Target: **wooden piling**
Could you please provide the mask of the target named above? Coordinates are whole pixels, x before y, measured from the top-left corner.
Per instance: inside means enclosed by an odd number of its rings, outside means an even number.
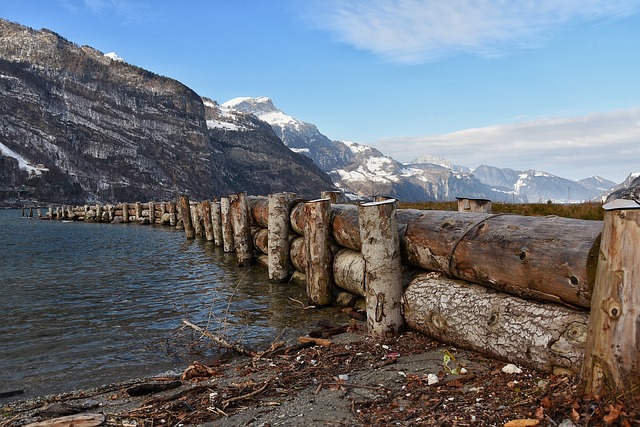
[[[402,313],[402,274],[401,257],[396,210],[396,199],[390,199],[386,201],[366,203],[359,206],[359,220],[362,248],[362,253],[365,263],[365,291],[368,332],[381,336],[396,335],[402,331],[404,324]]]
[[[223,251],[229,253],[235,251],[234,235],[233,228],[233,222],[232,218],[229,198],[225,197],[220,199],[221,215],[222,228],[223,240]]]
[[[122,219],[123,223],[128,223],[129,221],[129,214],[128,205],[126,202],[122,202]]]
[[[204,228],[202,223],[202,219],[201,204],[197,202],[190,202],[190,208],[192,223],[196,236],[200,237],[204,236]]]
[[[307,296],[311,305],[322,306],[330,304],[332,300],[332,277],[330,239],[331,199],[319,199],[304,203],[304,241],[306,256]]]
[[[252,239],[249,223],[248,209],[246,192],[237,193],[229,195],[230,210],[233,227],[233,236],[236,255],[239,265],[242,266],[253,263],[254,257]]]
[[[191,210],[190,203],[189,199],[187,195],[183,195],[180,199],[180,203],[181,215],[186,237],[188,239],[195,239],[195,230],[192,223]]]
[[[208,199],[201,202],[202,213],[204,226],[205,237],[207,241],[213,241],[214,239],[213,229],[211,215],[211,203]]]
[[[638,256],[640,252],[640,206],[631,200],[617,200],[604,206],[607,210],[605,214],[594,289],[593,288],[589,329],[582,371],[582,381],[585,393],[600,396],[604,399],[623,397],[632,401],[640,396],[640,359],[637,352],[640,347],[640,264]]]
[[[214,238],[214,242],[216,246],[223,246],[222,220],[221,215],[221,209],[220,202],[213,202],[211,205],[211,219]]]
[[[268,210],[268,271],[269,279],[276,282],[281,282],[286,280],[291,274],[291,268],[289,236],[290,225],[289,216],[291,204],[296,195],[292,193],[278,193],[269,195]]]

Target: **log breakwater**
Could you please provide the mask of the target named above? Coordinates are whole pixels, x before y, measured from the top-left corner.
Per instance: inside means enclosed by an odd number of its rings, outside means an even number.
[[[260,262],[267,268],[270,280],[277,282],[297,282],[306,286],[308,303],[317,307],[330,304],[359,305],[366,308],[368,330],[377,334],[395,334],[406,328],[417,330],[446,343],[544,371],[580,373],[585,357],[587,340],[600,333],[590,323],[593,311],[601,310],[602,301],[593,302],[592,296],[605,275],[599,268],[599,261],[615,256],[614,249],[605,255],[600,248],[603,222],[550,217],[529,217],[488,213],[484,202],[480,212],[471,212],[468,201],[461,202],[460,212],[397,209],[395,199],[383,199],[359,205],[337,203],[336,193],[328,192],[320,199],[308,201],[296,199],[293,193],[280,193],[264,197],[255,197],[240,193],[214,201],[192,202],[184,195],[179,201],[48,208],[47,219],[154,224],[183,228],[187,239],[203,238],[236,254],[239,266]],[[618,301],[622,297],[607,295],[615,309],[609,311],[609,317],[638,312],[640,308]],[[605,378],[614,367],[601,365],[605,355],[598,355],[596,365],[584,368]],[[634,379],[639,369],[637,364],[626,368]],[[636,349],[636,355],[624,355],[625,360],[639,359]],[[626,216],[637,221],[637,209]],[[639,269],[633,262],[626,269]]]

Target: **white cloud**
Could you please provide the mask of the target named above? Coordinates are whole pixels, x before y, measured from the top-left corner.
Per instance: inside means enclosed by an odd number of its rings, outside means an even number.
[[[448,159],[453,163],[474,168],[482,164],[521,170],[534,169],[573,179],[578,179],[594,175],[599,175],[620,183],[630,173],[640,171],[640,108],[635,108],[573,117],[553,117],[517,123],[463,130],[447,134],[416,137],[396,137],[380,139],[370,144],[395,159],[405,162],[410,161],[422,155],[429,154]]]
[[[542,0],[538,1],[522,0],[501,1],[489,0],[459,0],[453,1],[431,0],[315,0],[307,4],[306,18],[319,28],[330,32],[340,41],[360,49],[374,53],[389,61],[404,64],[410,64],[432,61],[450,53],[463,52],[488,57],[501,55],[516,50],[537,46],[562,26],[602,19],[613,19],[633,14],[640,10],[640,0]]]

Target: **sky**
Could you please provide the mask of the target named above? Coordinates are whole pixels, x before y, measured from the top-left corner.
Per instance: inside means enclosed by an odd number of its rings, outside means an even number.
[[[427,154],[444,158],[455,164],[474,168],[482,164],[521,170],[535,169],[574,180],[597,175],[618,183],[640,169],[640,0],[206,0],[1,0],[0,17],[37,29],[47,28],[80,45],[88,45],[105,53],[114,52],[129,63],[180,81],[202,95],[222,103],[238,96],[270,97],[279,110],[315,126],[333,140],[347,140],[371,146],[404,163]]]

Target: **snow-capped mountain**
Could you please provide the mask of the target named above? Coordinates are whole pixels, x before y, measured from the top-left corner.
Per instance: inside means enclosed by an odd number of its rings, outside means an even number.
[[[636,172],[631,174],[620,184],[614,188],[605,195],[607,201],[609,201],[622,198],[640,200],[640,172]]]
[[[288,147],[295,151],[306,155],[330,175],[337,186],[355,197],[364,197],[381,194],[393,196],[405,201],[448,200],[458,197],[478,197],[499,201],[536,202],[545,201],[566,202],[583,201],[595,198],[607,189],[616,184],[598,177],[587,178],[577,182],[539,171],[521,171],[484,165],[472,170],[467,167],[454,165],[448,160],[429,155],[422,156],[410,163],[402,164],[374,148],[348,141],[332,141],[320,132],[315,125],[303,122],[277,109],[270,98],[264,97],[256,98],[242,97],[225,102],[222,107],[251,114],[268,123]]]

